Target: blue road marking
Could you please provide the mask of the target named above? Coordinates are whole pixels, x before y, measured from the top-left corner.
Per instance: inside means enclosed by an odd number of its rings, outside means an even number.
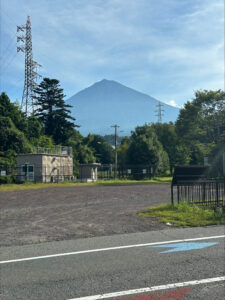
[[[220,243],[216,242],[212,243],[208,242],[185,242],[181,243],[176,243],[160,245],[152,246],[150,247],[159,248],[174,248],[159,253],[169,253],[174,252],[185,251],[201,249],[218,244]]]

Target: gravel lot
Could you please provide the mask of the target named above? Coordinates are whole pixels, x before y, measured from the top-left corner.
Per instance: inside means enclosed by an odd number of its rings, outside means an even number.
[[[4,192],[0,192],[1,218],[1,228],[2,234],[0,246],[20,245],[45,242],[50,241],[71,239],[107,235],[165,229],[167,225],[161,224],[156,221],[137,216],[136,213],[150,206],[170,202],[170,184],[146,184],[144,185],[126,185],[92,186],[62,187],[53,187],[41,189]]]

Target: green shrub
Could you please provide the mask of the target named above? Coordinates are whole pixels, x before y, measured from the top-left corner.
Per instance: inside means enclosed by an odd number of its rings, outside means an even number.
[[[0,176],[0,184],[6,184],[15,183],[16,179],[16,176],[10,175],[6,176]]]

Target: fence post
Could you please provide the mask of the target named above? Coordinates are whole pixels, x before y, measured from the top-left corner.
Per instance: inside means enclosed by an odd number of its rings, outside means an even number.
[[[174,205],[174,201],[173,192],[173,184],[171,182],[171,204]]]
[[[180,201],[180,192],[179,185],[177,185],[177,193],[178,205]]]
[[[217,180],[216,183],[216,206],[219,207],[219,186]]]
[[[206,194],[206,184],[207,183],[203,182],[202,187],[203,190],[202,191],[203,195],[202,196],[204,204],[205,204],[205,200],[206,196],[205,198]]]

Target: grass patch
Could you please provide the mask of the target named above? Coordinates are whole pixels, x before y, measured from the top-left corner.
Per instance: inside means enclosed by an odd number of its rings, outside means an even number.
[[[81,186],[102,185],[132,185],[145,184],[149,184],[158,183],[156,184],[170,183],[172,179],[171,177],[156,177],[150,180],[118,180],[120,179],[112,180],[105,180],[93,182],[73,182],[75,183],[66,181],[61,183],[36,183],[28,182],[21,184],[1,184],[0,187],[0,192],[9,191],[21,190],[34,189],[38,189],[52,187],[66,187]]]
[[[215,211],[209,208],[203,208],[196,206],[191,206],[186,202],[181,203],[173,205],[169,204],[165,204],[158,206],[151,207],[145,211],[137,214],[140,216],[151,218],[157,218],[158,221],[165,223],[169,223],[176,226],[186,226],[184,227],[192,226],[190,227],[201,226],[214,225],[225,224],[225,215],[223,209],[219,208]]]

